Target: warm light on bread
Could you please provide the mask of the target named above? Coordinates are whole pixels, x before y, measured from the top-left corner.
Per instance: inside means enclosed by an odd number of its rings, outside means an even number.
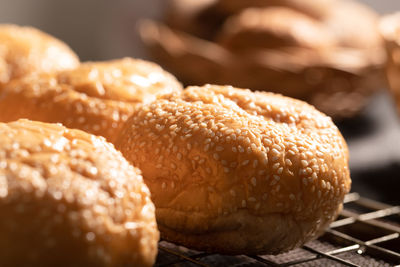
[[[350,189],[347,146],[339,131],[329,118],[304,102],[275,94],[238,89],[232,87],[207,85],[203,87],[189,87],[180,94],[166,95],[154,102],[135,109],[116,142],[116,146],[130,162],[142,170],[145,182],[149,186],[156,209],[157,222],[163,238],[195,249],[232,254],[250,254],[279,253],[296,247],[318,236],[337,215],[341,208],[344,196]]]
[[[24,27],[8,24],[0,24],[0,85],[8,82],[13,79],[21,78],[32,73],[41,72],[48,72],[73,68],[79,66],[79,60],[77,56],[65,43],[37,29],[30,27]]]
[[[112,142],[123,124],[128,118],[136,104],[152,102],[158,93],[169,93],[181,90],[181,85],[173,76],[161,69],[158,65],[146,61],[127,58],[104,62],[92,62],[84,63],[75,69],[51,73],[46,73],[31,76],[16,80],[0,88],[0,121],[7,122],[22,118],[46,122],[58,122],[70,128],[77,128],[93,134],[104,136],[107,140]]]
[[[60,125],[20,120],[6,124],[0,122],[0,266],[82,266],[151,266],[155,261],[159,235],[156,224],[153,205],[150,199],[149,191],[143,181],[139,170],[132,167],[114,147],[103,139],[78,130],[70,130]]]

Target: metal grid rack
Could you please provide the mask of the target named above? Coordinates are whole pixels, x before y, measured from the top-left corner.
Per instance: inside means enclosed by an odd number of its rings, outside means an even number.
[[[400,206],[392,206],[361,197],[357,192],[346,195],[343,211],[336,221],[334,221],[322,236],[316,240],[309,242],[302,247],[279,255],[273,255],[253,256],[249,255],[229,256],[196,251],[164,241],[159,242],[159,253],[157,259],[156,266],[303,266],[396,266],[400,267]]]

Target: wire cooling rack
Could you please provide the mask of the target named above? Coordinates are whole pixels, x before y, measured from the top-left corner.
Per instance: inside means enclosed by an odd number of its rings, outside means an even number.
[[[357,192],[346,195],[343,211],[336,221],[331,224],[329,229],[319,238],[306,244],[302,247],[279,255],[266,255],[254,256],[248,255],[230,256],[196,251],[164,241],[159,242],[159,253],[157,259],[156,266],[279,266],[357,266],[363,267],[372,266],[395,266],[400,267],[400,206],[392,206],[362,197]]]

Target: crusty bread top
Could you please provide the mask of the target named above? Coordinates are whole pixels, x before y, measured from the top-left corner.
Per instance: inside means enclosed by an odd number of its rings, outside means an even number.
[[[106,137],[108,141],[113,142],[116,135],[133,110],[135,104],[152,102],[158,93],[168,93],[180,91],[182,87],[176,79],[157,65],[146,61],[129,58],[122,59],[103,62],[87,62],[74,69],[56,72],[31,75],[11,82],[0,88],[0,121],[7,122],[22,118],[46,122],[61,123],[69,128],[77,128],[98,135]]]
[[[0,24],[0,84],[8,82],[13,79],[20,78],[26,75],[36,72],[47,72],[74,68],[79,65],[79,60],[77,56],[65,43],[37,29],[30,27],[24,27],[8,24]]]
[[[177,210],[197,212],[211,217],[233,213],[238,209],[247,208],[250,213],[263,216],[269,213],[290,213],[297,219],[324,217],[329,221],[350,187],[347,146],[339,131],[329,118],[306,103],[276,94],[237,89],[232,87],[207,85],[203,87],[189,87],[180,94],[166,96],[137,110],[126,124],[116,145],[121,150],[125,157],[141,169],[146,181],[153,193],[153,198],[157,207]]]
[[[158,93],[171,93],[181,88],[180,84],[173,75],[163,70],[159,65],[143,60],[128,58],[99,62],[90,62],[82,63],[79,67],[72,70],[64,71],[56,73],[55,76],[59,84],[69,86],[76,91],[83,93],[90,97],[127,102],[147,103],[153,101]]]
[[[135,262],[139,265],[150,265],[154,262],[158,237],[153,206],[148,189],[143,182],[139,171],[131,166],[113,146],[101,137],[94,136],[79,130],[71,130],[56,124],[49,124],[24,120],[8,123],[0,123],[0,212],[2,216],[0,232],[5,231],[10,234],[3,233],[0,247],[8,246],[9,250],[7,258],[16,253],[23,255],[26,264],[33,252],[40,254],[47,250],[54,251],[55,243],[59,250],[70,247],[66,244],[68,239],[73,244],[87,243],[75,256],[75,260],[79,262],[82,257],[88,261],[115,266],[119,264]],[[50,259],[69,259],[75,255],[68,255],[69,251],[58,251],[59,255],[53,255],[43,258],[43,263]],[[36,231],[41,238],[32,240],[26,251],[19,251],[24,245],[19,238],[35,236]],[[14,242],[6,238],[12,233],[18,236]],[[20,229],[26,222],[20,220],[22,215],[29,223]],[[7,260],[2,258],[0,262]]]

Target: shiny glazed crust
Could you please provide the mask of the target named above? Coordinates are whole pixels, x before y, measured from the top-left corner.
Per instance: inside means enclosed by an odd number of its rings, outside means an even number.
[[[279,253],[299,246],[305,242],[318,236],[336,216],[342,207],[343,198],[350,188],[347,145],[332,120],[304,102],[270,93],[256,92],[224,86],[207,85],[203,87],[189,87],[180,94],[170,95],[135,110],[117,139],[116,146],[130,162],[142,170],[145,182],[149,186],[156,209],[157,222],[163,238],[196,249],[232,254],[252,254]]]
[[[145,61],[125,58],[106,62],[92,62],[84,63],[75,69],[51,73],[45,73],[38,75],[33,75],[12,82],[0,88],[0,121],[7,122],[22,118],[46,122],[58,122],[70,128],[76,128],[94,134],[103,136],[112,143],[122,125],[127,119],[137,103],[147,103],[153,101],[158,93],[169,93],[181,90],[181,85],[173,76],[162,70],[158,65]]]
[[[126,266],[151,266],[155,261],[159,233],[157,229],[154,212],[154,206],[151,201],[149,192],[141,177],[139,170],[132,167],[113,146],[102,138],[94,136],[78,130],[70,130],[60,125],[21,120],[6,124],[0,122],[0,266]]]
[[[9,82],[10,80],[20,78],[29,74],[39,72],[48,72],[73,68],[79,66],[79,60],[77,56],[65,43],[37,29],[30,27],[24,27],[8,24],[0,24],[0,85]]]

